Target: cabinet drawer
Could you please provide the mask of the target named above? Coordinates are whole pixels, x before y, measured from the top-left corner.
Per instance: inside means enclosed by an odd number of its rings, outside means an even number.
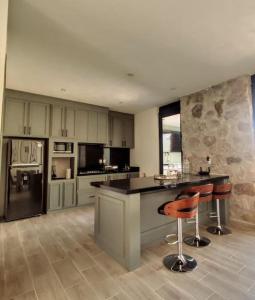
[[[95,188],[91,187],[93,188],[86,189],[82,189],[77,192],[77,202],[78,206],[83,205],[85,205],[90,204],[95,202],[96,192]]]
[[[106,181],[106,177],[105,175],[101,175],[99,176],[92,176],[78,177],[77,180],[77,188],[78,190],[83,189],[93,188],[90,184],[91,182]]]

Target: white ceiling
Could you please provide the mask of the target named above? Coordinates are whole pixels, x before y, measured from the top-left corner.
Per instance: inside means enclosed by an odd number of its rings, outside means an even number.
[[[166,104],[179,97],[231,78],[247,73],[251,74],[255,72],[255,0],[249,0],[126,0],[10,0],[10,12],[8,42],[7,87],[15,89],[75,100],[109,107],[116,110],[128,112],[136,112],[157,105]],[[127,73],[134,73],[133,77],[127,76]]]

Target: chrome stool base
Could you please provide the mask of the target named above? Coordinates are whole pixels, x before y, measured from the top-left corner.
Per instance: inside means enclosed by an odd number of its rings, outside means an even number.
[[[189,256],[184,254],[182,256],[182,260],[181,257],[177,254],[172,254],[174,255],[169,255],[165,257],[164,256],[163,262],[166,268],[173,272],[187,272],[191,271],[197,267],[197,263],[195,259]]]
[[[208,238],[204,237],[197,238],[196,236],[188,236],[186,237],[185,237],[183,241],[184,241],[184,243],[190,246],[197,247],[197,248],[202,247],[208,246],[211,242]]]
[[[225,235],[233,233],[230,231],[232,230],[230,230],[227,228],[220,226],[221,227],[217,226],[211,226],[207,228],[207,231],[212,234],[219,235]]]

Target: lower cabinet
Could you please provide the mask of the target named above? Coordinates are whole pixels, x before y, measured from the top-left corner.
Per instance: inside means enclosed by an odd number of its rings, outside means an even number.
[[[71,207],[76,206],[76,185],[74,179],[73,181],[59,182],[53,182],[49,183],[48,196],[48,210],[54,210]]]
[[[92,182],[106,181],[107,179],[106,175],[94,175],[92,176],[83,176],[77,177],[77,204],[78,206],[90,204],[95,202],[95,201],[96,193],[95,195],[96,189],[92,186],[89,184]]]
[[[119,173],[109,174],[99,175],[85,176],[81,176],[77,177],[77,205],[79,206],[84,205],[91,204],[95,202],[96,192],[96,188],[95,188],[89,184],[92,182],[97,182],[111,180],[125,179],[130,178],[139,177],[139,173],[137,172],[132,172],[128,173]]]

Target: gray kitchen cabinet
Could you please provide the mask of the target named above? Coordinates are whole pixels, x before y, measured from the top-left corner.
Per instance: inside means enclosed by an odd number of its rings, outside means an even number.
[[[64,107],[60,105],[54,105],[52,106],[51,119],[51,136],[54,137],[63,137],[64,135]]]
[[[72,207],[76,205],[76,185],[74,180],[69,181],[69,180],[65,181],[62,181],[58,182],[54,181],[49,183],[48,202],[48,210],[54,210],[64,208]]]
[[[28,129],[29,135],[37,137],[48,137],[49,135],[49,105],[44,103],[31,102],[30,104],[29,102],[29,122]]]
[[[5,110],[4,125],[4,135],[9,136],[20,136],[43,137],[48,137],[49,133],[49,104],[37,102],[31,102],[19,99],[6,98]]]
[[[102,112],[98,112],[97,121],[98,119],[98,125],[97,141],[98,143],[107,144],[108,144],[108,113]]]
[[[88,111],[88,142],[93,143],[97,143],[98,137],[98,113],[95,111]]]
[[[134,146],[134,120],[131,118],[127,118],[122,120],[123,136],[123,146],[129,148],[133,148]]]
[[[94,175],[90,176],[83,176],[77,177],[77,204],[78,206],[90,204],[95,202],[96,193],[96,189],[92,186],[90,184],[91,182],[106,181],[106,175]]]
[[[76,196],[75,198],[76,191],[75,182],[70,182],[68,181],[63,183],[63,208],[72,207],[76,205]]]
[[[21,136],[26,135],[26,127],[27,111],[28,113],[27,106],[27,102],[19,100],[8,98],[7,97],[5,105],[4,126],[4,135],[9,136]]]
[[[110,121],[111,122],[110,126],[111,130],[110,135],[110,143],[109,141],[110,146],[115,147],[121,147],[123,146],[122,141],[123,143],[123,135],[122,122],[121,118],[113,116]]]
[[[75,109],[74,109],[70,107],[66,107],[65,112],[65,123],[66,137],[73,138],[75,137]]]
[[[71,107],[68,107],[60,105],[54,105],[52,106],[51,127],[51,136],[54,137],[63,137],[74,138],[75,136],[75,109]]]
[[[54,210],[61,209],[63,204],[63,184],[61,181],[60,183],[56,182],[53,182],[49,184],[48,195],[48,210]]]
[[[88,111],[79,109],[80,110],[76,110],[75,117],[76,115],[75,122],[75,131],[76,139],[77,139],[81,142],[87,142],[88,140]]]
[[[134,147],[134,119],[133,115],[126,114],[114,112],[110,112],[109,123],[109,145],[113,147],[117,147],[132,148]]]

